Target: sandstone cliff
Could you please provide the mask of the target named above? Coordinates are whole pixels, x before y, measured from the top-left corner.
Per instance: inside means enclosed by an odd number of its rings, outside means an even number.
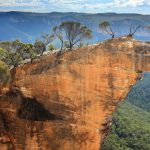
[[[0,150],[6,150],[10,149],[21,150],[99,150],[102,141],[108,131],[111,124],[111,115],[116,109],[119,103],[124,99],[131,88],[141,76],[142,71],[148,71],[150,67],[150,43],[146,43],[129,38],[123,37],[116,39],[110,40],[94,45],[72,51],[65,52],[62,54],[56,54],[44,56],[32,64],[28,63],[17,68],[11,84],[9,85],[9,89],[3,88],[1,89],[0,104]]]

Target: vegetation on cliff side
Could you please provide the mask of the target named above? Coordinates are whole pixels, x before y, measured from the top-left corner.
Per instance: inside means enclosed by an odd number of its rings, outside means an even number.
[[[150,74],[145,74],[144,80],[143,81],[139,81],[133,88],[129,94],[127,98],[127,100],[118,110],[114,115],[113,118],[113,124],[110,130],[111,131],[107,138],[105,140],[102,147],[102,150],[150,150],[150,96],[149,94]]]
[[[10,68],[12,67],[16,67],[21,64],[29,61],[24,61],[28,59],[32,63],[34,59],[38,58],[38,57],[43,55],[45,51],[50,50],[48,51],[52,51],[56,48],[52,44],[53,41],[58,40],[54,43],[56,44],[59,40],[60,42],[60,48],[57,50],[61,50],[59,52],[63,50],[71,50],[75,48],[80,48],[87,44],[87,41],[92,38],[93,31],[87,26],[79,22],[75,21],[65,21],[60,24],[60,25],[52,27],[52,31],[49,31],[49,33],[43,33],[38,37],[36,37],[34,44],[28,43],[24,43],[19,40],[0,42],[0,60],[4,61]],[[119,36],[117,31],[113,29],[113,24],[109,21],[100,21],[99,28],[101,32],[100,31],[101,36],[103,34],[101,33],[110,35],[113,39],[115,36]],[[132,38],[134,35],[138,30],[142,26],[137,24],[134,28],[130,22],[130,18],[127,22],[128,22],[129,33],[127,33],[127,37],[129,34]],[[142,27],[145,28],[145,26]]]
[[[143,80],[140,80],[132,89],[128,95],[127,100],[128,101],[132,104],[148,112],[150,112],[150,85],[149,87],[150,83],[150,75],[149,73],[145,73],[144,76]]]
[[[84,39],[88,39],[92,37],[92,31],[87,27],[83,25],[79,22],[69,21],[65,22],[62,22],[59,26],[55,26],[53,29],[53,34],[46,33],[42,33],[40,37],[36,39],[34,44],[28,43],[24,43],[19,40],[10,41],[0,42],[0,60],[1,60],[6,63],[9,67],[14,67],[14,68],[23,63],[25,59],[26,61],[28,58],[31,62],[32,63],[34,59],[38,58],[38,57],[43,55],[46,50],[52,51],[56,48],[50,43],[56,39],[61,41],[61,46],[60,50],[66,49],[71,50],[75,47],[79,47],[84,41]]]
[[[130,103],[126,103],[121,107],[120,107],[118,111],[114,114],[113,119],[113,126],[112,124],[111,132],[107,138],[106,138],[102,148],[102,150],[150,150],[150,113],[144,111],[138,108]]]
[[[10,78],[10,74],[8,68],[8,67],[4,62],[0,61],[0,85],[3,84],[7,84],[5,83],[9,82]]]

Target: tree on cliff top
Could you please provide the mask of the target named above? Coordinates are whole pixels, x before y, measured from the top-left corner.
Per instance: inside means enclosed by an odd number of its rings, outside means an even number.
[[[46,50],[47,46],[54,40],[55,36],[53,35],[48,34],[44,33],[43,34],[42,32],[41,37],[40,39],[36,39],[36,42],[34,44],[35,52],[38,54],[43,55],[43,54]]]
[[[141,27],[143,26],[138,23],[132,22],[134,21],[130,19],[126,19],[126,24],[125,24],[129,31],[127,35],[129,37],[133,37],[137,31],[141,28],[143,28]]]
[[[8,42],[8,41],[0,43],[0,46],[3,48],[0,48],[0,60],[1,60],[7,64],[10,68],[13,67],[15,68],[16,67],[22,63],[23,61],[23,60],[27,59],[31,59],[31,63],[32,61],[32,60],[36,58],[37,55],[35,51],[33,50],[35,50],[33,45],[29,43],[22,43],[21,41],[17,40],[13,41]]]
[[[61,51],[63,49],[64,43],[64,39],[63,32],[59,26],[55,26],[53,29],[54,36],[60,40],[61,44]]]
[[[71,51],[73,47],[74,46],[78,43],[85,39],[88,39],[92,37],[92,31],[85,26],[78,22],[70,21],[66,21],[68,22],[63,22],[59,27],[65,34],[66,37],[68,42],[68,47]]]
[[[111,26],[109,22],[107,21],[105,21],[99,24],[99,29],[101,30],[106,34],[110,35],[112,38],[112,39],[115,38],[115,32],[113,31]]]
[[[19,64],[23,61],[22,54],[16,51],[15,53],[15,51],[11,51],[5,50],[4,54],[4,58],[2,60],[6,63],[7,63],[8,66],[16,68]]]
[[[34,44],[34,48],[36,53],[41,55],[45,52],[43,51],[46,51],[46,48],[43,42],[37,39]]]
[[[129,31],[128,37],[129,35],[129,37],[133,37],[135,34],[141,27],[140,25],[135,26],[131,25],[130,24]]]
[[[22,56],[24,60],[26,59],[30,59],[32,64],[33,60],[37,58],[37,52],[36,54],[35,49],[33,45],[29,43],[25,44],[23,46],[23,56]]]
[[[1,59],[1,60],[7,64],[8,66],[13,67],[14,67],[14,68],[18,66],[23,59],[23,43],[21,41],[17,40],[9,42],[5,41],[7,42],[2,42],[1,45],[2,49],[1,47],[1,54],[2,52]]]

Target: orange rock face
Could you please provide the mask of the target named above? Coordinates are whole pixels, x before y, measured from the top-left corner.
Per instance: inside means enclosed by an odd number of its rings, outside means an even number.
[[[140,77],[140,73],[145,70],[148,71],[150,67],[150,59],[149,54],[150,48],[150,44],[123,37],[108,41],[91,46],[57,55],[56,54],[45,56],[32,64],[26,64],[17,68],[16,73],[11,83],[9,92],[4,92],[0,98],[0,130],[7,131],[11,136],[12,140],[8,138],[8,141],[4,147],[12,147],[17,150],[99,150],[103,139],[107,133],[111,123],[111,115],[116,109],[118,105],[126,96],[130,89]]]

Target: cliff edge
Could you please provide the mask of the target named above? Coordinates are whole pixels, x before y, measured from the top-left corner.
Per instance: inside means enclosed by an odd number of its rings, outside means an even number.
[[[53,54],[44,56],[32,63],[25,64],[16,68],[15,73],[12,77],[12,81],[7,89],[4,86],[1,90],[0,103],[0,145],[3,150],[7,150],[11,148],[15,150],[99,150],[103,139],[108,133],[111,122],[111,115],[116,109],[119,103],[124,100],[131,88],[141,77],[141,72],[150,70],[150,43],[139,41],[126,37],[121,37],[72,51],[65,52],[61,54]]]

